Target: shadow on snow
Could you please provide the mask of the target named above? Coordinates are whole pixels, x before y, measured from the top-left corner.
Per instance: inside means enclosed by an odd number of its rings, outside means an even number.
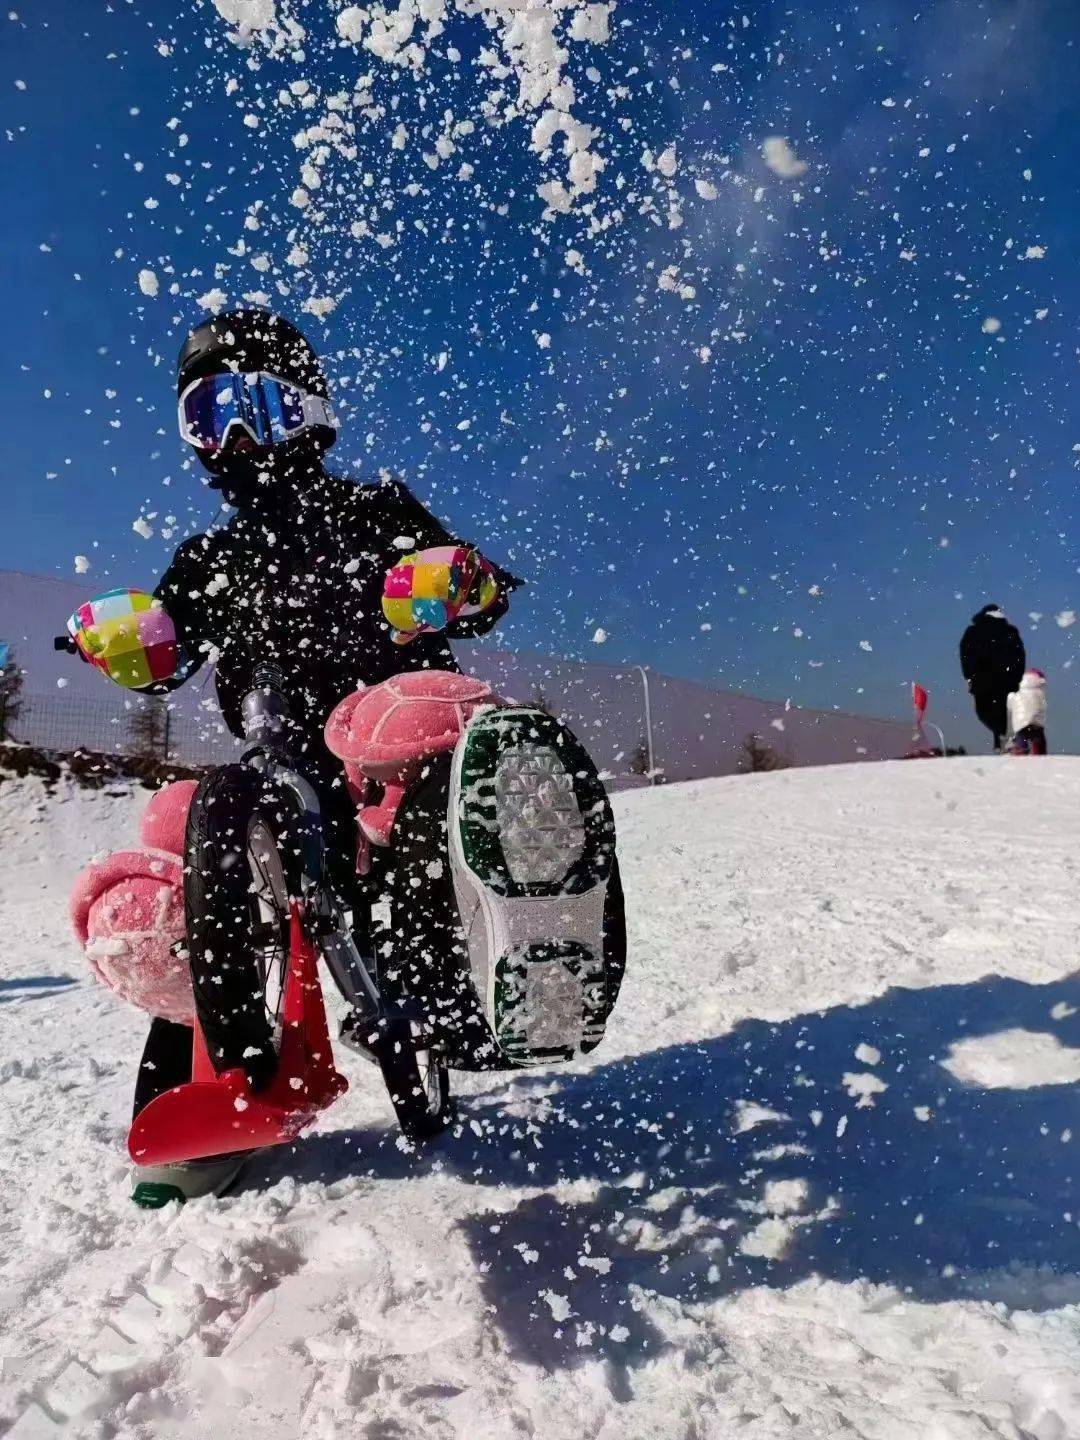
[[[35,998],[49,997],[78,983],[72,976],[40,976],[0,980],[0,1004],[16,1000],[23,1001]]]
[[[484,1207],[462,1222],[493,1315],[517,1356],[552,1368],[600,1353],[622,1366],[656,1354],[662,1338],[639,1305],[642,1291],[684,1303],[706,1302],[753,1285],[788,1286],[810,1276],[887,1283],[923,1301],[975,1296],[1035,1310],[1080,1299],[1080,1209],[1075,1160],[1080,1134],[1077,1086],[1063,1084],[985,1088],[960,1083],[941,1064],[953,1042],[1019,1028],[1053,1035],[1066,1047],[1080,1048],[1080,976],[1042,986],[1004,979],[918,990],[894,989],[864,1006],[841,1006],[774,1024],[749,1019],[722,1036],[604,1064],[589,1072],[519,1076],[463,1101],[458,1129],[417,1156],[397,1148],[395,1132],[323,1133],[268,1163],[274,1179],[287,1172],[329,1180],[356,1173],[389,1182],[437,1169],[484,1190]],[[844,1074],[875,1075],[886,1087],[861,1107],[842,1082]],[[881,1052],[875,1066],[855,1058],[861,1044]]]

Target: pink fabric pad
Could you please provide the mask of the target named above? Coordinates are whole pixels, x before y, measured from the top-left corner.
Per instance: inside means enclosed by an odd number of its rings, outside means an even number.
[[[405,786],[392,782],[387,782],[379,803],[364,805],[357,810],[358,823],[363,836],[373,844],[383,847],[389,846],[398,808],[405,794]]]
[[[82,871],[75,882],[70,906],[73,925],[96,977],[127,1001],[158,1017],[190,1025],[194,1012],[191,978],[186,959],[173,954],[171,947],[185,935],[182,862],[167,854],[133,850],[117,852]]]
[[[346,770],[377,780],[404,779],[425,759],[437,753],[453,749],[475,710],[500,703],[488,685],[474,678],[444,671],[418,671],[401,675],[348,696],[332,711],[325,728],[325,740],[329,751],[346,764]]]
[[[140,821],[140,837],[145,848],[119,851],[83,870],[75,881],[69,905],[73,926],[96,978],[127,1001],[160,1018],[191,1024],[194,1013],[191,979],[186,959],[172,954],[172,947],[185,933],[182,856],[188,811],[198,784],[194,780],[180,780],[153,794]]]
[[[145,846],[179,856],[183,855],[188,811],[199,783],[192,779],[178,781],[165,786],[154,794],[148,804],[140,822],[140,839]]]

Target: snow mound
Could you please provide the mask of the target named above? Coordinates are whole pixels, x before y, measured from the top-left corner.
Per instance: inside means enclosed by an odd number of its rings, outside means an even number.
[[[122,1147],[143,1021],[92,984],[66,930],[69,879],[91,854],[130,838],[145,792],[46,790],[35,780],[0,782],[0,1021],[0,1333],[0,1422],[16,1439],[72,1433],[260,1436],[574,1437],[723,1435],[1052,1440],[1080,1433],[1080,1204],[1075,1175],[1080,984],[1073,970],[1080,905],[1072,869],[1080,760],[869,765],[734,778],[616,796],[632,945],[626,987],[606,1042],[589,1062],[511,1077],[459,1077],[461,1124],[423,1154],[402,1147],[372,1072],[345,1055],[353,1090],[293,1149],[258,1158],[233,1196],[149,1214],[128,1208]]]

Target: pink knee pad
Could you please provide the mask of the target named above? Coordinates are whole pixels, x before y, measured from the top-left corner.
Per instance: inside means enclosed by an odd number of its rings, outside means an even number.
[[[177,781],[163,787],[152,796],[140,821],[140,840],[142,845],[150,849],[163,851],[178,857],[184,854],[186,822],[191,803],[199,784],[191,779]]]
[[[388,845],[400,799],[427,759],[454,748],[474,713],[501,703],[487,684],[471,677],[443,671],[409,672],[350,695],[336,706],[325,726],[325,741],[330,752],[343,761],[352,792],[359,799],[365,797],[371,780],[382,786],[382,794],[375,803],[362,804],[357,816],[362,833],[375,844]]]
[[[186,958],[173,949],[184,938],[183,867],[181,858],[184,824],[196,782],[184,781],[158,792],[151,800],[140,828],[144,844],[153,838],[162,848],[119,851],[88,867],[76,878],[70,901],[71,921],[96,977],[124,999],[155,1016],[190,1025],[194,1015],[192,985]]]

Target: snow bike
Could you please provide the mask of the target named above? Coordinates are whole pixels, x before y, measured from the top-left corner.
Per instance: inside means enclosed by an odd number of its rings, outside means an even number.
[[[127,1145],[132,1159],[139,1166],[161,1166],[289,1142],[348,1088],[346,1078],[335,1070],[318,972],[320,956],[350,1009],[340,1031],[344,1042],[379,1066],[402,1131],[413,1140],[441,1133],[452,1117],[448,1066],[443,1050],[408,1004],[389,1002],[380,986],[378,966],[371,948],[362,951],[328,873],[318,795],[289,750],[289,712],[279,668],[260,661],[241,710],[246,747],[238,761],[215,768],[200,783],[188,812],[184,869],[185,947],[208,962],[198,967],[191,1080],[154,1098],[133,1120]],[[216,1039],[215,967],[232,968],[229,991],[252,997],[243,1013],[228,1016],[234,1051],[238,1026],[245,1042],[243,1056],[268,1059],[269,1083],[253,1089],[248,1066],[215,1070],[204,1024]],[[67,637],[61,637],[56,648],[72,649]]]

